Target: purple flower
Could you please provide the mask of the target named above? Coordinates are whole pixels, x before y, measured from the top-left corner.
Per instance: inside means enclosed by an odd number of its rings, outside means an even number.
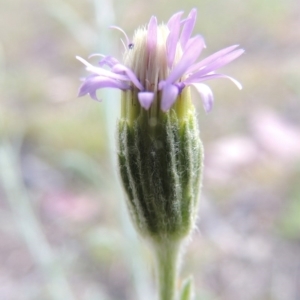
[[[94,99],[98,100],[96,93],[98,89],[109,87],[119,89],[124,91],[131,90],[136,92],[140,105],[147,110],[156,101],[164,112],[169,110],[175,102],[177,98],[186,87],[193,86],[202,97],[204,109],[209,113],[213,104],[213,94],[210,88],[202,82],[218,78],[226,78],[230,80],[240,89],[242,88],[240,83],[231,77],[223,74],[215,73],[216,70],[231,62],[243,53],[244,49],[238,49],[238,45],[231,46],[221,50],[198,62],[197,60],[205,46],[204,38],[199,35],[192,37],[192,33],[196,20],[197,10],[193,8],[186,19],[182,19],[183,12],[179,12],[173,15],[166,25],[157,25],[157,17],[151,17],[147,27],[138,29],[131,42],[125,32],[117,27],[113,27],[123,32],[126,40],[125,44],[124,62],[120,63],[116,58],[102,55],[98,66],[93,66],[81,57],[77,57],[86,67],[87,71],[93,73],[85,79],[79,91],[79,97],[88,94]]]

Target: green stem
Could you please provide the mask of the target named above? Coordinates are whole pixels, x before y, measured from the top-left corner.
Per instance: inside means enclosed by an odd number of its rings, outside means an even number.
[[[165,242],[155,248],[156,252],[157,264],[157,277],[159,289],[159,300],[176,300],[176,287],[178,272],[179,257],[180,251],[180,246],[178,242]]]

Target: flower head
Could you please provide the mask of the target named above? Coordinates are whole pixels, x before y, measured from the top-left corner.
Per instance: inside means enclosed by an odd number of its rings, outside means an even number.
[[[98,100],[96,93],[98,89],[109,87],[125,91],[132,90],[136,91],[138,101],[143,108],[148,110],[153,103],[158,103],[162,111],[168,111],[173,105],[180,94],[189,86],[194,86],[202,98],[205,111],[210,111],[213,104],[213,94],[210,88],[202,82],[218,78],[228,78],[241,90],[241,84],[231,77],[223,74],[215,73],[215,71],[232,61],[241,55],[245,51],[236,45],[225,48],[213,54],[202,60],[197,61],[205,45],[202,35],[191,36],[196,20],[197,10],[193,8],[186,19],[182,19],[183,12],[175,13],[166,24],[158,25],[156,17],[151,18],[146,28],[141,28],[136,31],[132,41],[130,41],[125,32],[118,27],[114,27],[123,32],[126,40],[125,44],[124,62],[120,63],[117,59],[111,56],[102,56],[98,66],[94,66],[80,57],[76,58],[86,65],[87,70],[93,74],[85,79],[79,91],[79,97],[88,94],[94,99]]]
[[[206,44],[201,35],[191,36],[196,20],[197,9],[193,9],[186,19],[182,19],[183,12],[175,13],[166,24],[158,25],[156,17],[152,17],[146,27],[137,29],[131,41],[121,28],[115,27],[125,35],[125,49],[123,63],[111,56],[100,55],[102,58],[97,66],[92,65],[84,59],[77,57],[92,75],[84,79],[79,91],[79,97],[88,94],[94,99],[98,100],[96,93],[98,89],[110,87],[122,90],[121,117],[118,121],[118,166],[126,197],[127,205],[134,224],[139,233],[151,243],[157,255],[158,275],[160,286],[160,299],[177,300],[176,285],[177,260],[182,246],[195,227],[203,169],[203,149],[199,134],[195,109],[191,101],[190,86],[195,87],[202,97],[204,108],[207,112],[212,109],[213,95],[209,87],[202,82],[217,78],[228,78],[240,88],[240,84],[234,79],[226,75],[214,72],[245,52],[236,45],[223,49],[200,61],[197,60]],[[191,284],[184,286],[181,298],[188,299],[191,293]]]

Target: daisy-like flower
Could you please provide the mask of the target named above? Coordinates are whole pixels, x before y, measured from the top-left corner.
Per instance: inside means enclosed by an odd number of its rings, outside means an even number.
[[[94,99],[98,101],[96,90],[103,88],[116,88],[124,91],[129,90],[136,91],[138,101],[143,108],[148,110],[154,102],[158,103],[162,111],[166,112],[171,108],[185,88],[192,86],[198,91],[202,98],[205,111],[209,113],[213,104],[213,94],[210,88],[202,82],[218,78],[226,78],[230,80],[240,89],[242,88],[240,83],[233,78],[224,74],[214,72],[238,57],[245,51],[236,45],[225,48],[213,54],[202,60],[197,61],[202,51],[206,47],[202,35],[191,36],[196,20],[197,12],[194,8],[186,19],[182,19],[183,12],[178,12],[171,17],[167,24],[157,25],[157,18],[152,16],[146,28],[138,29],[132,41],[120,27],[114,27],[122,32],[125,37],[124,63],[120,63],[117,59],[111,56],[102,56],[98,66],[94,66],[82,58],[77,57],[86,67],[87,71],[93,73],[85,79],[79,91],[79,97],[88,94]]]
[[[194,8],[186,18],[182,19],[182,12],[174,14],[166,24],[157,25],[157,19],[153,16],[146,27],[138,29],[131,41],[121,28],[114,27],[123,32],[125,39],[124,43],[125,49],[123,63],[119,62],[115,57],[102,55],[98,66],[94,66],[82,58],[77,57],[91,74],[89,77],[85,78],[79,92],[79,97],[88,94],[94,99],[98,100],[96,92],[102,88],[116,88],[122,90],[121,117],[118,121],[118,165],[126,197],[127,205],[134,224],[139,233],[152,244],[157,260],[157,272],[160,300],[177,300],[177,283],[178,269],[182,247],[195,226],[203,168],[203,148],[200,138],[194,105],[191,100],[190,86],[194,87],[202,97],[205,111],[210,111],[213,103],[213,95],[211,89],[202,82],[212,79],[227,78],[241,88],[240,83],[227,75],[214,73],[220,68],[240,56],[244,51],[236,45],[221,50],[202,60],[197,61],[205,45],[204,39],[199,35],[192,37],[197,12]],[[188,299],[191,292],[191,285],[183,288],[181,299]]]

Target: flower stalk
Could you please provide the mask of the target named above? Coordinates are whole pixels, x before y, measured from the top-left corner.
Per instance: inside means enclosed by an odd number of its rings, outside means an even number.
[[[179,268],[180,256],[180,243],[177,242],[175,243],[166,242],[155,246],[154,248],[156,259],[157,284],[159,289],[159,300],[173,300],[177,299],[177,285]]]

